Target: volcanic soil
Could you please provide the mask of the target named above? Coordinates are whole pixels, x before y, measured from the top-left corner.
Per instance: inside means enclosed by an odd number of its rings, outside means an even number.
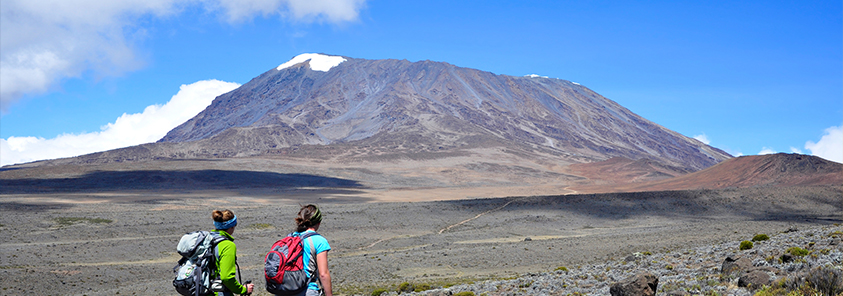
[[[623,257],[635,252],[668,251],[702,245],[745,240],[758,233],[775,234],[794,227],[805,228],[843,222],[843,190],[836,186],[770,187],[732,189],[510,197],[430,201],[393,201],[343,197],[333,192],[300,190],[288,195],[231,194],[222,188],[189,193],[140,190],[24,193],[6,192],[0,198],[0,276],[3,295],[173,295],[172,268],[179,257],[174,249],[180,236],[189,231],[212,229],[210,212],[215,209],[232,209],[241,221],[235,233],[242,279],[255,281],[258,295],[263,295],[263,258],[269,246],[293,229],[293,218],[300,204],[317,203],[326,215],[319,232],[328,238],[332,247],[329,258],[335,289],[340,294],[370,294],[375,287],[391,287],[404,281],[441,283],[512,277],[528,273],[550,271],[559,266],[572,266]]]

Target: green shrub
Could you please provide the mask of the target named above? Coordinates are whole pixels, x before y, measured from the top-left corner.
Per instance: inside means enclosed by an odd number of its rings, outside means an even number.
[[[371,296],[380,296],[382,294],[387,292],[387,290],[382,288],[379,288],[372,291]]]
[[[819,267],[812,270],[804,277],[794,277],[781,279],[772,285],[764,288],[758,291],[754,296],[790,296],[813,295],[839,295],[843,294],[843,271],[837,269],[832,267]]]
[[[765,234],[756,234],[752,239],[753,242],[764,241],[769,240],[769,236]]]
[[[455,294],[452,296],[475,296],[475,293],[470,291],[464,291]]]
[[[413,285],[408,282],[402,282],[398,287],[398,292],[412,292],[414,289]]]
[[[558,267],[554,270],[558,271],[562,271],[567,272],[569,271],[567,267],[563,266],[559,266],[561,267]]]
[[[424,283],[415,285],[413,291],[415,292],[419,292],[426,291],[431,289],[431,285],[426,283]]]
[[[739,249],[741,250],[745,250],[752,249],[753,247],[753,243],[750,241],[742,241],[740,244]]]
[[[798,247],[792,247],[788,249],[787,250],[786,252],[794,256],[797,256],[802,257],[808,255],[810,252],[808,250]]]

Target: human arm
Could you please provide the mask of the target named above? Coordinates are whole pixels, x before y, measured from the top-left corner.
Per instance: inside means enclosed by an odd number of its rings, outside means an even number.
[[[333,296],[332,289],[331,277],[330,272],[328,266],[327,251],[317,254],[316,258],[318,274],[325,296]]]
[[[224,241],[218,244],[218,263],[220,279],[226,288],[236,294],[245,294],[250,292],[248,288],[240,284],[236,279],[236,245],[230,241]]]

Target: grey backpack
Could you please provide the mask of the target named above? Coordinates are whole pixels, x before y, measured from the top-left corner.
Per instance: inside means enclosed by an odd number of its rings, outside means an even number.
[[[182,257],[173,269],[176,274],[173,284],[178,293],[185,296],[202,296],[213,295],[213,293],[223,291],[224,287],[219,279],[215,278],[216,270],[216,258],[215,249],[218,243],[227,239],[227,238],[215,232],[203,231],[198,231],[184,234],[178,243],[177,250]]]

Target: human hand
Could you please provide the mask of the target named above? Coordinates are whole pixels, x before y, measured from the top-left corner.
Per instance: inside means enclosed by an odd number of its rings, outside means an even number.
[[[254,288],[254,284],[253,284],[250,283],[245,285],[247,289],[247,293],[245,294],[250,294],[252,293]]]

